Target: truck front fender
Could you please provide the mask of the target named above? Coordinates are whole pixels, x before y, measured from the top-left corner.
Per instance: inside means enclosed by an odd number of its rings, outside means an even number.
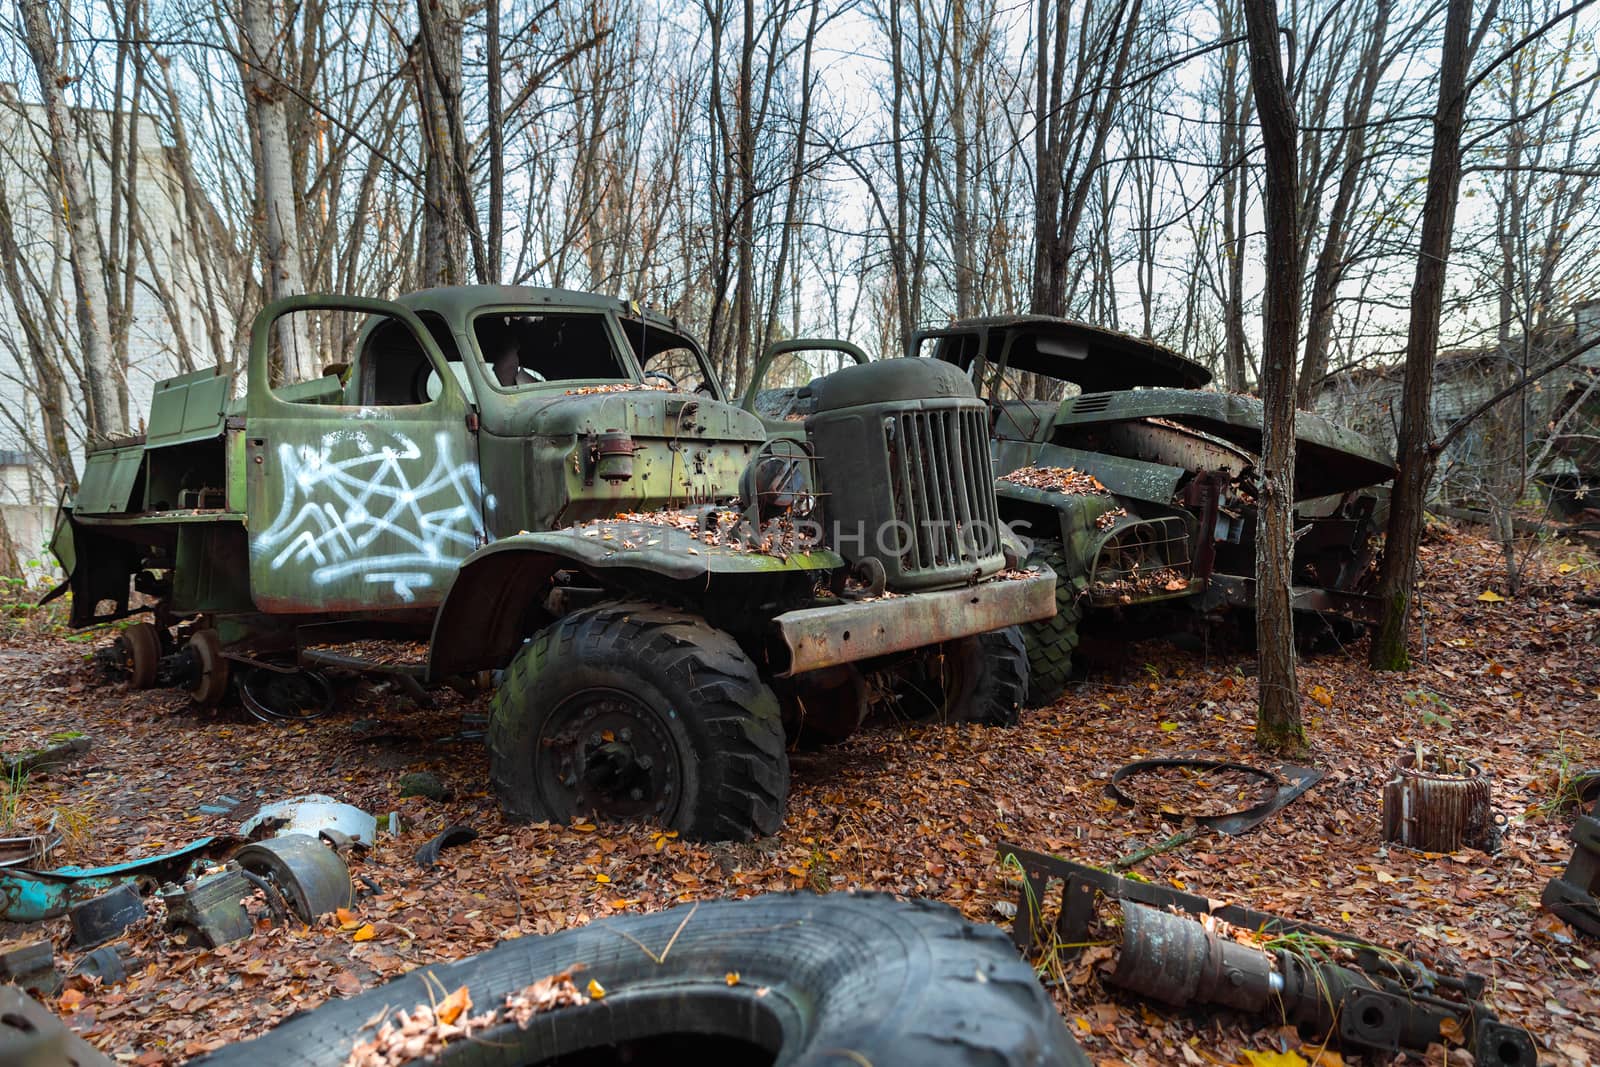
[[[1092,592],[1092,599],[1124,604],[1191,595],[1204,585],[1193,578],[1193,552],[1185,522],[1176,517],[1144,518],[1129,513],[1101,519],[1119,505],[1111,495],[1052,492],[1001,480],[995,483],[1001,518],[1021,536],[1036,539],[1059,539],[1069,573],[1058,574],[1058,580]],[[1162,570],[1175,572],[1156,582],[1140,578]]]
[[[783,555],[732,545],[708,544],[695,532],[674,527],[621,521],[606,521],[564,530],[520,534],[496,541],[466,558],[457,572],[436,615],[430,649],[430,679],[503,666],[539,620],[537,615],[556,572],[578,569],[606,585],[628,586],[630,573],[690,584],[717,578],[760,578],[831,570],[847,566],[842,557],[824,547]]]

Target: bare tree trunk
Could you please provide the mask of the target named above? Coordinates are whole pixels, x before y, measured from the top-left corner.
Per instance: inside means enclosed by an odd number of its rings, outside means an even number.
[[[504,191],[504,156],[501,91],[500,0],[487,0],[485,9],[487,62],[486,79],[489,158],[489,188],[486,281],[498,284],[502,278]]]
[[[0,507],[0,577],[17,579],[23,577],[15,542],[11,534],[5,518],[3,507]]]
[[[753,79],[756,10],[753,0],[743,0],[743,36],[740,54],[740,84],[737,114],[737,180],[738,198],[736,262],[734,390],[737,394],[744,389],[750,365],[754,292],[755,138],[755,93]],[[777,62],[774,55],[768,62]]]
[[[786,271],[799,222],[797,212],[806,159],[812,98],[812,66],[815,40],[821,9],[820,0],[812,0],[805,40],[802,46],[801,99],[795,139],[794,156],[779,242],[779,248],[773,274],[773,286],[763,338],[763,350],[774,342],[779,318],[780,296],[784,289]],[[799,271],[795,271],[795,283],[798,288]],[[798,300],[794,307],[798,314]],[[798,334],[798,326],[792,333]]]
[[[265,296],[269,301],[306,292],[300,248],[300,232],[283,79],[282,28],[275,0],[241,0],[241,64],[248,115],[255,135],[256,171],[256,211],[261,230]],[[306,316],[297,314],[279,318],[277,328],[282,370],[285,381],[307,380],[320,374],[320,361],[312,343]]]
[[[1346,110],[1347,138],[1339,185],[1314,270],[1306,340],[1297,389],[1299,407],[1310,409],[1327,368],[1334,314],[1335,298],[1345,270],[1345,240],[1348,221],[1366,157],[1366,128],[1383,67],[1382,55],[1392,0],[1377,0],[1361,64],[1361,84],[1355,108]]]
[[[1256,744],[1264,749],[1287,756],[1305,750],[1305,737],[1300,715],[1291,601],[1295,443],[1295,375],[1301,292],[1301,262],[1298,253],[1297,129],[1280,59],[1276,0],[1245,0],[1244,6],[1253,91],[1260,120],[1266,159],[1266,270],[1261,388],[1264,409],[1256,552],[1257,643],[1260,668]]]
[[[25,43],[37,74],[46,115],[55,174],[69,241],[69,260],[76,293],[76,314],[85,367],[84,384],[89,434],[100,437],[127,432],[126,418],[118,399],[104,260],[96,207],[77,149],[79,130],[62,91],[67,82],[58,65],[57,37],[50,23],[47,0],[19,0],[25,28]]]
[[[423,285],[464,285],[468,280],[466,259],[467,243],[471,241],[479,282],[487,280],[487,257],[476,215],[462,115],[464,5],[462,0],[417,0],[419,34],[416,61],[421,106],[425,165],[425,194],[423,251]]]
[[[1447,266],[1462,167],[1461,136],[1464,123],[1472,0],[1448,0],[1432,148],[1419,251],[1412,290],[1397,453],[1398,474],[1393,487],[1378,591],[1383,617],[1370,647],[1370,665],[1376,669],[1401,670],[1409,668],[1410,609],[1416,580],[1425,501],[1437,458],[1432,442],[1431,401]],[[1489,0],[1488,20],[1498,0]]]
[[[1247,95],[1242,97],[1238,90],[1238,69],[1242,52],[1236,45],[1228,45],[1222,52],[1220,164],[1226,171],[1223,177],[1222,242],[1226,280],[1223,293],[1224,343],[1224,385],[1230,391],[1243,392],[1246,386],[1245,334],[1243,325],[1245,220],[1248,197],[1248,170],[1243,155],[1244,134],[1250,109]],[[1221,0],[1219,11],[1221,32],[1225,39],[1236,33],[1234,0]]]
[[[1072,3],[1058,0],[1049,67],[1044,66],[1043,46],[1049,41],[1048,3],[1041,2],[1037,30],[1041,55],[1035,90],[1038,128],[1035,137],[1036,192],[1035,221],[1036,260],[1032,312],[1060,316],[1067,313],[1070,258],[1077,249],[1077,230],[1097,176],[1122,93],[1124,79],[1140,24],[1143,0],[1121,0],[1096,22],[1093,3],[1086,4],[1080,13],[1078,30],[1079,56],[1070,102],[1062,98]]]

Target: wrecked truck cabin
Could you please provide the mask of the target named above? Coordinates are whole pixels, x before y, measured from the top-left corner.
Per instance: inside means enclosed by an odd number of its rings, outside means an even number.
[[[1029,683],[1020,626],[1054,611],[1053,575],[1020,570],[1025,550],[999,520],[981,402],[959,369],[923,360],[852,367],[820,380],[801,436],[772,439],[760,420],[726,401],[699,345],[668,320],[613,298],[555,290],[480,286],[419,291],[394,302],[342,296],[298,296],[267,306],[254,321],[242,396],[228,372],[198,371],[159,384],[144,436],[96,445],[54,539],[78,627],[145,613],[119,636],[116,660],[134,686],[184,686],[203,704],[223,700],[237,672],[292,674],[326,660],[327,648],[377,637],[426,642],[425,684],[504,669],[488,727],[492,780],[504,810],[518,819],[649,819],[705,839],[769,834],[780,824],[790,776],[786,748],[798,736],[845,737],[868,713],[869,694],[889,694],[908,715],[998,724],[1014,723]],[[309,313],[361,316],[348,362],[308,381],[277,381],[280,321]],[[320,687],[250,686],[255,703],[296,702]]]
[[[1032,658],[1034,700],[1052,700],[1066,683],[1084,612],[1095,609],[1118,616],[1119,633],[1134,633],[1140,624],[1155,632],[1254,604],[1256,482],[1263,423],[1261,403],[1251,397],[1205,390],[1212,377],[1204,367],[1152,341],[1084,324],[1040,315],[968,319],[914,336],[913,353],[960,367],[989,404],[991,439],[1002,518],[1034,540],[1034,559],[1056,570],[1058,614],[1024,629]],[[1336,618],[1358,622],[1375,618],[1374,602],[1365,594],[1376,549],[1379,498],[1370,489],[1393,479],[1393,464],[1372,441],[1317,416],[1297,414],[1296,524],[1294,604],[1314,632]]]

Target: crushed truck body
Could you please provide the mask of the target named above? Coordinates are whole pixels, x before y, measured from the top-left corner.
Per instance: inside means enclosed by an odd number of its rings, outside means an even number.
[[[1213,621],[1229,608],[1254,608],[1257,485],[1263,422],[1262,404],[1256,398],[1206,390],[1211,375],[1204,367],[1150,340],[1044,315],[966,319],[916,336],[913,351],[960,368],[990,405],[992,450],[1002,517],[1035,541],[1035,559],[1058,573],[1058,614],[1027,628],[1036,699],[1048,699],[1065,685],[1084,613],[1095,610],[1117,618],[1120,632],[1159,631],[1190,618]],[[1393,478],[1393,463],[1373,441],[1320,417],[1301,411],[1296,416],[1294,603],[1313,633],[1335,620],[1370,621],[1377,616],[1369,588],[1381,498],[1371,490]]]

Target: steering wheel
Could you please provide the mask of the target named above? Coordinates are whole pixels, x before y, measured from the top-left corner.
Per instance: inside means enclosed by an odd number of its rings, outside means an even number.
[[[643,372],[643,377],[647,379],[654,378],[660,379],[666,382],[675,391],[681,391],[679,384],[673,376],[663,371],[657,370],[647,370]]]

